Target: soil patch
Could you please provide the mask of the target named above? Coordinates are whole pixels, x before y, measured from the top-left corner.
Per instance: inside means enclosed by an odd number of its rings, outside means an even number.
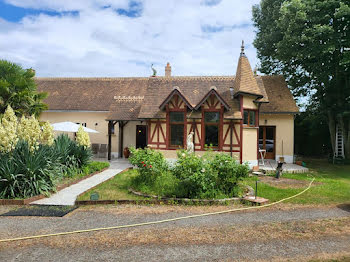
[[[62,217],[79,207],[73,206],[68,206],[46,205],[33,205],[11,210],[10,211],[0,215],[1,216],[33,216],[52,217]]]
[[[282,178],[276,179],[275,177],[267,176],[260,176],[258,180],[271,186],[273,186],[279,188],[304,188],[308,186],[310,182],[311,181],[305,180],[299,180],[287,178],[280,177]],[[313,182],[313,185],[317,185],[322,184],[321,182]]]

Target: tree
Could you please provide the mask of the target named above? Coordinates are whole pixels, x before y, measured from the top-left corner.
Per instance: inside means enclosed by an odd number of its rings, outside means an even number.
[[[41,112],[47,109],[47,105],[42,102],[43,99],[47,97],[47,93],[37,92],[36,84],[34,79],[35,71],[31,69],[23,69],[18,65],[5,60],[0,60],[0,114],[3,114],[8,106],[9,105],[12,107],[16,114],[20,116],[25,115],[32,115],[39,116]]]
[[[335,127],[337,122],[344,129],[345,150],[347,158],[350,158],[350,76],[349,72],[350,58],[350,37],[349,33],[350,19],[350,6],[348,0],[261,0],[260,5],[253,6],[253,21],[257,31],[254,45],[257,49],[261,64],[260,71],[267,74],[283,74],[295,96],[309,96],[313,104],[321,114],[327,117],[333,151],[335,140]]]

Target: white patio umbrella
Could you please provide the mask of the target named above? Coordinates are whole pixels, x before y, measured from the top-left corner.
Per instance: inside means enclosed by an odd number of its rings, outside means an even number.
[[[51,124],[53,128],[54,131],[69,132],[74,132],[74,133],[78,132],[80,125],[76,124],[72,122],[61,122],[57,123]],[[98,131],[85,127],[83,127],[84,131],[85,131],[89,133],[99,133]]]

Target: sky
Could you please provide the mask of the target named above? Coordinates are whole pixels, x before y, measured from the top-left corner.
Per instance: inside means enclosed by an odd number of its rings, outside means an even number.
[[[37,77],[147,77],[152,74],[151,63],[159,73],[156,74],[163,77],[165,64],[169,61],[172,68],[172,75],[234,75],[240,52],[241,40],[245,41],[245,52],[253,68],[257,65],[256,50],[252,45],[255,35],[251,17],[252,6],[260,0],[97,0],[0,0],[0,58],[15,62],[25,68],[34,68]]]

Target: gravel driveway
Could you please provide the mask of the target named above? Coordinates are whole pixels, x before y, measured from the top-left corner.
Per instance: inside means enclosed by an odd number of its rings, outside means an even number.
[[[313,257],[320,258],[331,257],[341,255],[350,255],[350,204],[338,207],[322,208],[314,207],[280,210],[276,208],[269,208],[262,210],[249,211],[202,217],[143,227],[80,234],[0,244],[0,261],[145,261],[189,261],[198,260],[202,261],[223,260],[279,260],[298,257],[299,261]],[[178,207],[171,208],[165,207],[143,207],[131,206],[127,208],[120,206],[81,208],[62,218],[24,217],[0,217],[0,239],[31,235],[119,225],[159,220],[209,211],[213,211],[213,207],[186,208]],[[4,212],[7,208],[1,208],[0,213]],[[217,207],[223,210],[231,207]]]

